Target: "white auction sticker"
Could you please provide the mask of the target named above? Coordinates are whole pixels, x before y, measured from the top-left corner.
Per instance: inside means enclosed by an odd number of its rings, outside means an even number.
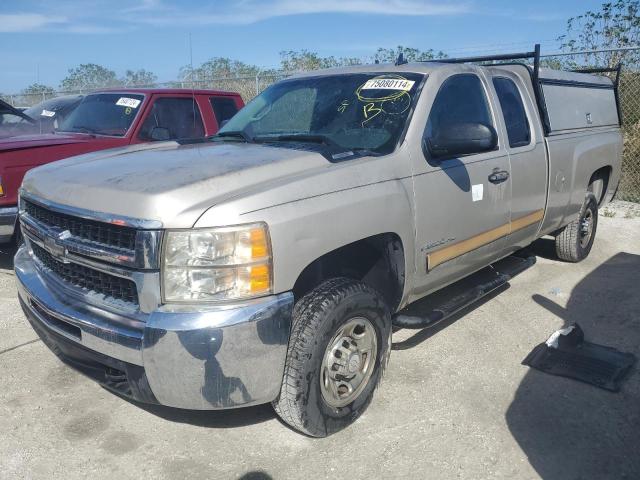
[[[390,79],[380,78],[375,79],[370,79],[362,86],[361,90],[373,89],[386,90],[392,90],[409,91],[413,86],[415,82],[410,80],[388,78]]]
[[[141,101],[137,99],[125,97],[121,97],[116,103],[116,105],[125,107],[136,108],[140,105]]]
[[[50,111],[45,109],[43,109],[40,115],[46,117],[51,117],[55,116],[56,113],[54,111]]]
[[[480,201],[483,199],[483,184],[478,184],[476,185],[472,185],[472,200],[473,202]]]

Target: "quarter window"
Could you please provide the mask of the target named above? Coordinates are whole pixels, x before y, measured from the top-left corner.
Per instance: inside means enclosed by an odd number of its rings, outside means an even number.
[[[493,83],[500,103],[504,118],[510,147],[514,148],[524,146],[529,144],[531,140],[531,136],[530,127],[525,108],[520,94],[516,85],[512,80],[502,77],[493,78]]]
[[[140,130],[139,137],[146,140],[168,140],[204,137],[204,128],[200,112],[196,102],[193,98],[180,97],[170,98],[157,98],[151,109]]]
[[[477,123],[489,126],[493,124],[489,107],[485,92],[480,80],[475,74],[459,74],[451,77],[444,82],[437,95],[431,110],[425,132],[426,138],[435,138],[445,129],[462,124]]]

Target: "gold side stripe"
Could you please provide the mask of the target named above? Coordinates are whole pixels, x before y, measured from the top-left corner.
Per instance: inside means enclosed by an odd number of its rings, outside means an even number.
[[[532,213],[490,230],[470,238],[448,246],[433,252],[427,255],[427,271],[431,270],[438,265],[481,247],[517,231],[539,222],[543,219],[545,210],[541,209]]]

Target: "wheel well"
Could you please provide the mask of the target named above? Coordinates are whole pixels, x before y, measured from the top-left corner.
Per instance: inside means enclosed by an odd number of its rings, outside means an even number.
[[[599,198],[597,198],[598,204],[599,206],[605,198],[608,186],[609,180],[612,170],[612,166],[605,166],[595,171],[591,176],[589,180],[588,186],[590,187],[595,181],[599,180],[603,180],[602,190],[600,193]]]
[[[343,276],[361,281],[380,292],[384,297],[389,307],[392,312],[396,310],[401,300],[403,292],[405,279],[405,262],[403,244],[398,235],[394,233],[384,233],[353,242],[330,252],[315,260],[302,271],[295,283],[293,290],[296,301],[327,279]]]

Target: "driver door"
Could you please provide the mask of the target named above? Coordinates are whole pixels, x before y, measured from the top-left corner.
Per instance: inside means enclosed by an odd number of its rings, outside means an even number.
[[[414,291],[416,296],[422,296],[457,280],[481,268],[504,255],[506,237],[509,233],[511,187],[510,178],[510,160],[501,140],[501,127],[488,93],[491,88],[480,74],[470,72],[452,75],[440,80],[440,84],[429,89],[436,92],[425,126],[422,151],[412,151],[416,216],[416,279]],[[430,138],[437,138],[442,129],[452,129],[470,123],[488,125],[498,133],[498,144],[493,150],[473,152],[459,157],[438,159],[428,152],[426,145]]]

